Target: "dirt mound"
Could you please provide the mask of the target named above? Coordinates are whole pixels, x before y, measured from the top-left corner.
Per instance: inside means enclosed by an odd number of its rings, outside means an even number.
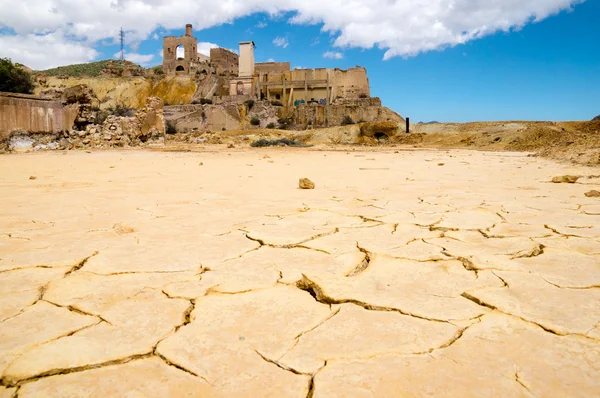
[[[596,121],[582,122],[568,122],[558,123],[551,125],[534,125],[529,127],[522,136],[507,146],[506,149],[515,150],[536,151],[539,155],[559,159],[567,159],[582,164],[596,165],[600,164],[600,120]]]

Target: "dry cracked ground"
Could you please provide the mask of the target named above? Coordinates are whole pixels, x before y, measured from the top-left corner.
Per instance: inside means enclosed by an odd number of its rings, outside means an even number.
[[[0,397],[397,397],[567,397],[600,397],[600,199],[583,195],[600,187],[599,169],[571,166],[515,153],[416,150],[412,151],[308,150],[270,149],[179,153],[135,151],[47,153],[1,156],[0,198]],[[584,176],[575,184],[551,184],[552,176],[567,174]],[[296,188],[300,177],[308,177],[316,183],[314,191]]]

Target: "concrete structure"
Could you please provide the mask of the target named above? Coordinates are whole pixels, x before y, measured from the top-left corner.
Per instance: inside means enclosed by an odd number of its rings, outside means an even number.
[[[77,104],[64,106],[61,101],[44,99],[31,95],[8,93],[0,93],[0,140],[6,138],[12,131],[19,130],[25,130],[32,133],[57,133],[71,129],[78,114],[79,107]]]
[[[290,70],[289,62],[254,63],[254,50],[255,46],[253,42],[240,42],[239,77],[230,81],[230,95],[249,95],[259,99],[279,101],[285,106],[297,106],[310,103],[324,105],[329,105],[337,99],[354,99],[370,97],[370,90],[365,68],[359,67],[352,68],[346,71],[338,69],[312,69]]]

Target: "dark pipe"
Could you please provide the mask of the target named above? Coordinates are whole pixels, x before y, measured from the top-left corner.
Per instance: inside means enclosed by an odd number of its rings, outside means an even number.
[[[406,119],[406,132],[407,134],[410,133],[410,119],[408,116]]]

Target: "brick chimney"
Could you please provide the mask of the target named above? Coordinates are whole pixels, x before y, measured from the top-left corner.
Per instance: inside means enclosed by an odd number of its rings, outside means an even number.
[[[184,35],[191,37],[193,34],[192,24],[186,24],[186,34]]]

